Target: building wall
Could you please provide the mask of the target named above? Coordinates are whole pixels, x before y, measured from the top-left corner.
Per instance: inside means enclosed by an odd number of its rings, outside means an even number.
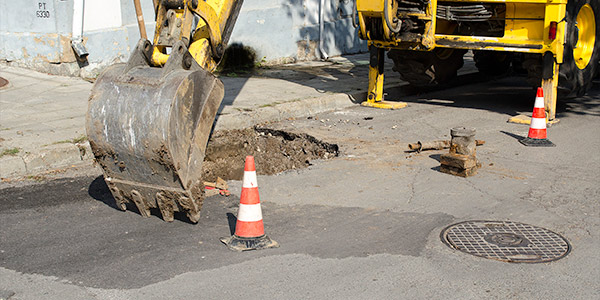
[[[313,59],[319,56],[318,50],[319,32],[319,0],[246,0],[233,32],[231,42],[238,42],[256,49],[259,57],[264,57],[268,60],[291,57],[297,59]],[[356,53],[367,50],[365,42],[360,40],[356,29],[352,27],[351,15],[353,4],[353,0],[325,0],[324,23],[324,50],[328,55],[333,56],[344,54]]]
[[[73,19],[73,0],[0,0],[0,60],[50,73],[89,77],[94,77],[106,66],[119,61],[126,61],[139,38],[133,0],[85,0],[84,11],[84,42],[89,54],[87,61],[78,61],[70,45]],[[319,0],[245,0],[229,43],[239,43],[254,48],[259,59],[269,61],[304,60],[318,58],[319,24]],[[366,43],[358,39],[356,30],[351,25],[352,0],[326,0],[325,11],[324,49],[329,56],[366,51]],[[152,37],[154,30],[152,0],[141,0],[148,34]]]

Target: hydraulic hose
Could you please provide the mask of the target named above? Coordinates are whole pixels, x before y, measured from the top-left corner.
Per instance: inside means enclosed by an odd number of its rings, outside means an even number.
[[[387,26],[393,33],[397,33],[400,32],[401,26],[401,22],[398,22],[397,27],[392,27],[392,24],[389,19],[389,0],[384,0],[384,18]]]

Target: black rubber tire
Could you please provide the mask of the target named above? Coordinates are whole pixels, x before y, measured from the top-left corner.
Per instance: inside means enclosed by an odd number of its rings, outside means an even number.
[[[419,51],[397,50],[396,49],[388,51],[388,57],[394,61],[394,65],[393,70],[399,72],[402,79],[416,86],[432,86],[445,83],[449,81],[457,76],[457,70],[461,68],[464,64],[463,57],[467,50],[459,49],[451,49],[438,48],[427,52]]]
[[[505,75],[510,72],[511,63],[513,56],[513,54],[509,52],[499,51],[473,51],[475,64],[477,68],[481,73],[492,76],[496,76]]]
[[[564,58],[559,70],[559,85],[558,90],[559,96],[566,98],[583,96],[592,85],[592,81],[599,64],[600,56],[600,1],[596,0],[569,0],[567,6],[567,28],[566,41],[564,49]],[[573,49],[577,41],[577,33],[575,24],[576,17],[580,10],[585,4],[589,4],[592,9],[596,20],[595,25],[595,37],[594,49],[590,61],[584,69],[581,69],[576,65],[573,53]]]

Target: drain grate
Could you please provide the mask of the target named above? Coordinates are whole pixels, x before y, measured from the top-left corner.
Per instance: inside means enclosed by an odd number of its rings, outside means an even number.
[[[442,241],[450,247],[472,255],[508,262],[527,263],[537,263],[557,260],[565,256],[569,253],[571,246],[565,238],[558,234],[546,229],[526,224],[506,221],[467,221],[451,225],[444,229],[441,234]]]

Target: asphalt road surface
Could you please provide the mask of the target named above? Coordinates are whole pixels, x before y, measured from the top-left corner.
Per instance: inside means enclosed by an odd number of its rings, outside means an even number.
[[[2,183],[0,193],[0,298],[21,299],[246,299],[556,299],[600,299],[599,219],[600,179],[600,83],[585,98],[563,101],[558,106],[559,124],[548,129],[548,136],[557,146],[553,148],[527,148],[516,141],[527,134],[528,126],[505,122],[512,115],[532,112],[534,91],[522,83],[522,78],[513,77],[406,97],[409,108],[391,111],[357,107],[300,120],[291,120],[269,126],[308,134],[340,146],[340,157],[313,162],[311,167],[258,178],[267,235],[280,243],[281,248],[239,253],[228,250],[218,239],[232,234],[242,182],[230,181],[232,197],[214,196],[206,199],[199,224],[188,223],[183,215],[171,223],[162,222],[157,211],[149,218],[142,218],[135,210],[119,211],[98,170],[89,168],[66,177],[38,182]],[[473,256],[451,249],[440,241],[440,231],[450,224],[467,220],[495,220],[521,222],[546,228],[565,236],[573,248],[565,258],[549,263],[508,263]],[[476,150],[482,166],[477,175],[465,179],[439,172],[439,156],[448,150],[406,153],[408,142],[449,139],[450,127],[474,127],[485,144]],[[388,100],[401,93],[390,89]]]

